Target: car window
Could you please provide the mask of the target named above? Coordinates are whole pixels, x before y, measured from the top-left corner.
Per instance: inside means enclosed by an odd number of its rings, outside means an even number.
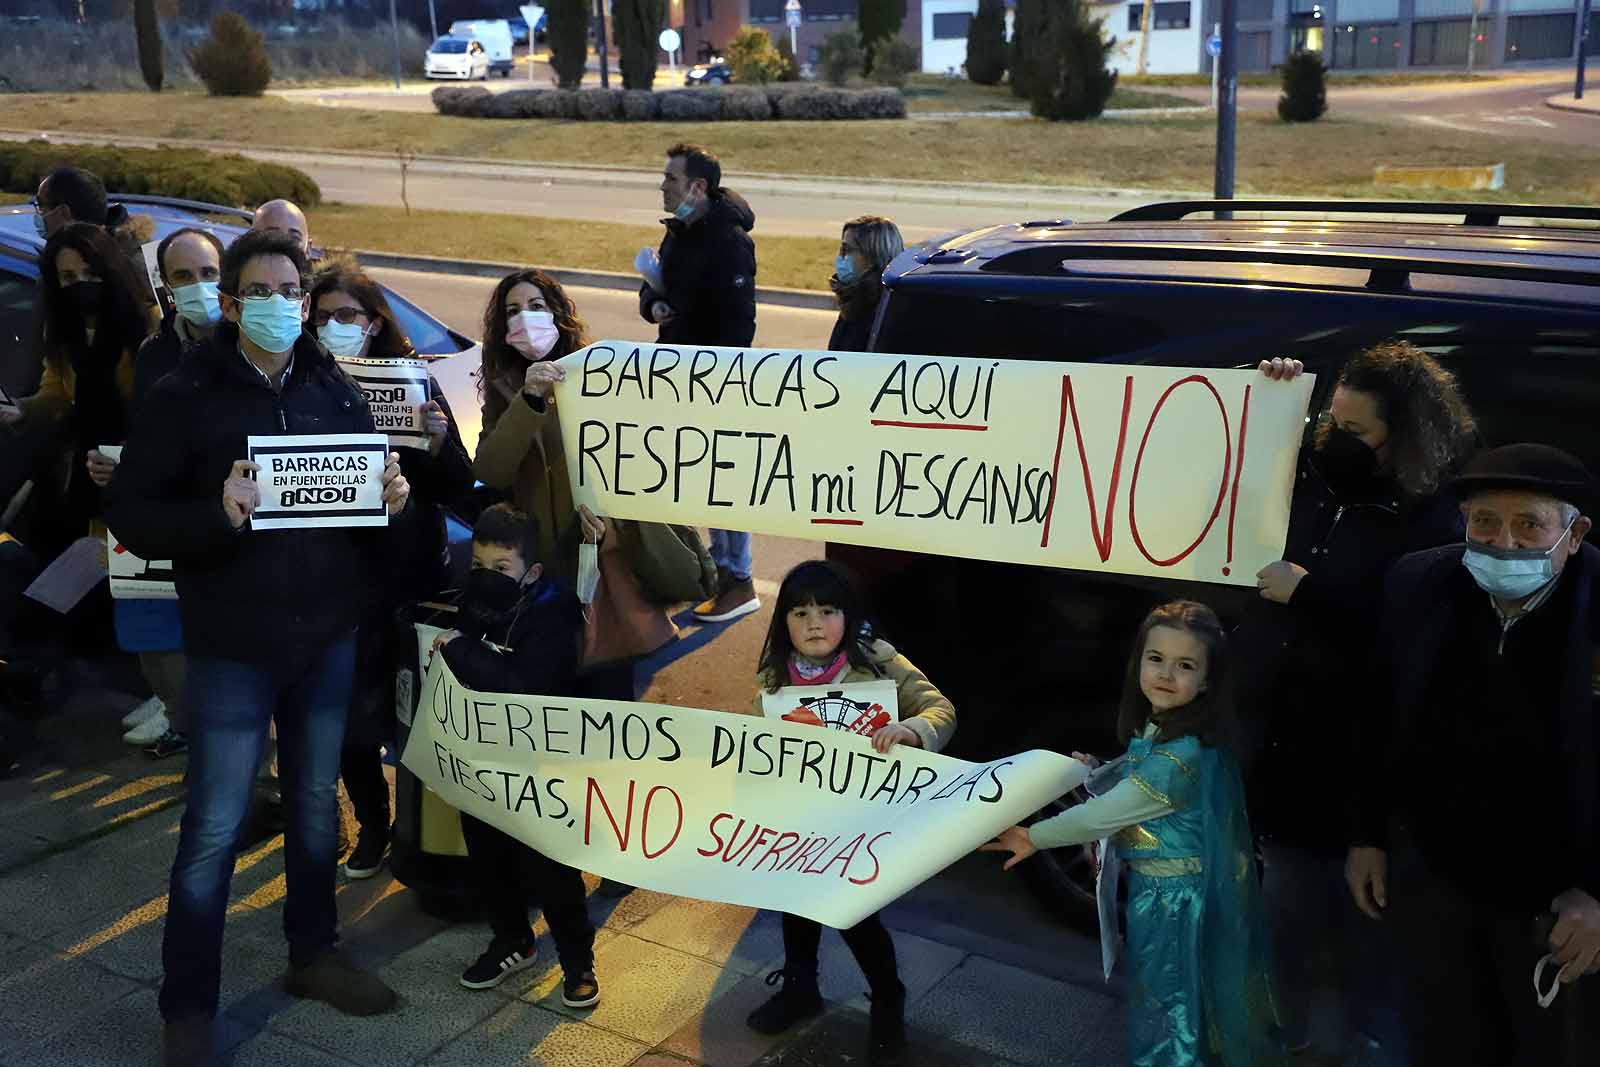
[[[32,350],[32,326],[37,282],[31,275],[20,272],[19,265],[0,257],[0,386],[13,397],[30,395],[36,390],[41,370],[39,361]]]
[[[396,318],[419,354],[453,354],[462,350],[462,345],[453,337],[445,326],[391,289],[385,288],[384,293]]]
[[[467,50],[466,43],[458,39],[441,38],[434,43],[431,51],[440,54],[460,54]]]

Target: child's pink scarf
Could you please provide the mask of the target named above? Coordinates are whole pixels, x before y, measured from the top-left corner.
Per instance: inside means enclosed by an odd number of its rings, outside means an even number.
[[[815,686],[832,684],[846,673],[849,666],[848,657],[844,651],[840,651],[834,660],[818,674],[813,674],[807,677],[798,670],[796,657],[791,655],[788,664],[789,683],[794,686]]]

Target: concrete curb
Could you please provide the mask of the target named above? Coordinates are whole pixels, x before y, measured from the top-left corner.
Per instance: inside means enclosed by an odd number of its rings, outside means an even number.
[[[499,279],[517,270],[530,269],[528,264],[502,263],[352,249],[353,253],[364,267]],[[641,284],[638,275],[615,272],[551,266],[536,268],[554,276],[561,284],[636,292]],[[757,303],[813,310],[836,310],[837,305],[832,294],[827,292],[775,287],[756,287]]]
[[[1600,119],[1600,100],[1591,100],[1586,96],[1583,102],[1579,102],[1571,94],[1559,94],[1545,99],[1546,106],[1556,110],[1594,116]]]

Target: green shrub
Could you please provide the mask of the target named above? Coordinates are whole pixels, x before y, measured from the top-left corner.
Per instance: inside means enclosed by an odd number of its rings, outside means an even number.
[[[1013,35],[1009,46],[1007,67],[1010,73],[1010,84],[1013,95],[1023,99],[1030,99],[1037,54],[1045,28],[1047,15],[1046,0],[1016,0],[1013,19]]]
[[[443,115],[463,117],[488,117],[487,98],[495,95],[485,88],[474,86],[440,86],[431,91],[430,97],[437,111]],[[514,99],[521,99],[527,94],[538,90],[511,91],[507,95],[514,95]]]
[[[189,64],[211,96],[261,96],[272,79],[272,67],[261,33],[251,28],[240,15],[232,11],[223,11],[211,20],[210,36],[188,54]]]
[[[586,88],[577,92],[574,103],[574,109],[577,119],[588,121],[606,121],[615,119],[621,114],[623,88]]]
[[[920,57],[916,47],[897,36],[880,43],[873,58],[870,79],[881,85],[903,88],[911,74],[920,68]]]
[[[660,117],[659,94],[655,92],[628,90],[623,93],[620,116],[624,120],[633,122],[654,121]]]
[[[629,121],[760,121],[773,118],[815,120],[900,119],[906,116],[905,100],[896,88],[853,90],[814,87],[779,87],[775,85],[765,88],[739,86],[723,89],[690,89],[655,92],[591,89],[577,91],[546,89],[516,90],[494,93],[477,86],[436,87],[431,96],[438,113],[468,118],[624,120]]]
[[[863,60],[857,69],[857,73],[864,73],[872,67],[878,48],[897,37],[904,22],[906,11],[906,0],[859,0],[858,9],[859,31],[864,51]]]
[[[1291,55],[1281,69],[1282,93],[1278,102],[1278,113],[1281,119],[1292,122],[1306,122],[1318,120],[1327,111],[1326,90],[1326,68],[1319,53],[1302,51]]]
[[[1080,120],[1099,117],[1115,89],[1116,73],[1106,67],[1116,40],[1106,35],[1102,22],[1090,12],[1084,0],[1053,0],[1031,77],[1031,111],[1038,117],[1056,120]]]
[[[712,91],[720,98],[720,118],[724,121],[757,121],[771,119],[773,111],[767,92],[758,89],[742,88],[732,88]]]
[[[659,113],[662,121],[717,121],[721,114],[721,102],[716,91],[697,89],[686,89],[659,93]]]
[[[859,33],[854,25],[847,23],[840,29],[827,36],[820,47],[818,66],[825,80],[833,86],[843,86],[862,71],[865,63],[865,53]]]
[[[472,117],[508,118],[527,118],[536,116],[536,97],[551,90],[510,90],[498,93],[491,93],[487,90],[479,89],[487,97],[474,106],[478,108]],[[435,90],[436,93],[444,90]]]
[[[997,85],[1005,75],[1007,59],[1004,6],[1002,0],[979,0],[978,9],[968,26],[966,70],[969,80],[979,85]]]
[[[587,63],[589,18],[592,5],[586,0],[547,0],[547,42],[551,52],[550,63],[555,73],[558,86],[563,89],[575,89],[580,86]]]
[[[658,64],[658,39],[664,20],[664,0],[613,0],[613,23],[618,51],[618,63],[625,90],[648,90],[652,88]]]
[[[42,141],[0,143],[0,189],[16,193],[32,193],[50,170],[63,165],[80,167],[98,175],[112,193],[156,195],[203,201],[227,206],[252,208],[270,199],[285,198],[307,208],[320,204],[320,188],[307,174],[289,166],[257,162],[237,155],[178,148],[148,149],[55,145]]]
[[[783,69],[783,60],[773,44],[771,36],[764,30],[751,26],[742,26],[724,51],[724,55],[736,81],[748,85],[762,85],[779,79]]]
[[[135,0],[134,11],[134,23],[139,56],[141,75],[152,92],[160,92],[164,78],[163,43],[157,16],[155,0]]]

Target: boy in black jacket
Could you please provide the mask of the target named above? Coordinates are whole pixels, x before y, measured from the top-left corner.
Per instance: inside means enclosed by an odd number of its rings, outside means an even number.
[[[574,693],[584,621],[577,597],[543,578],[538,522],[503,502],[484,511],[474,530],[472,567],[461,599],[460,632],[443,634],[435,645],[463,685],[479,691],[560,696]],[[586,889],[580,872],[540,854],[484,822],[462,814],[463,835],[494,936],[486,952],[460,976],[461,984],[470,989],[489,989],[536,962],[536,939],[528,920],[528,899],[536,898],[551,929],[564,972],[563,1001],[568,1007],[587,1008],[599,1003],[599,988],[593,969],[594,927],[587,913]]]

